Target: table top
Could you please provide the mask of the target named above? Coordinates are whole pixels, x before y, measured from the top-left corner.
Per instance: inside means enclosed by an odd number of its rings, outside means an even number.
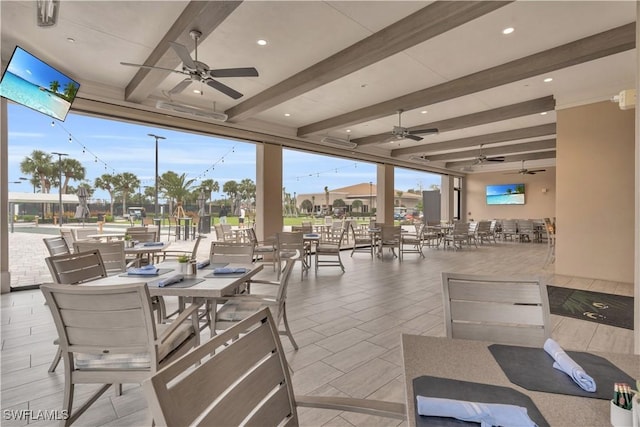
[[[544,416],[550,425],[610,425],[610,402],[606,400],[541,392],[530,391],[511,383],[491,354],[488,348],[490,342],[402,334],[402,345],[406,390],[406,398],[409,426],[415,426],[415,407],[413,387],[413,378],[425,375],[509,387],[530,397]],[[634,378],[640,378],[640,355],[593,352],[592,353],[605,358]]]
[[[96,239],[100,239],[104,238],[108,239],[115,238],[124,238],[126,234],[125,232],[121,232],[113,233],[115,232],[110,232],[108,233],[107,233],[90,234],[86,236],[87,238]]]
[[[151,286],[149,288],[150,295],[169,296],[176,296],[210,298],[216,298],[224,296],[232,295],[237,287],[248,280],[264,268],[263,264],[230,264],[226,267],[237,268],[243,267],[247,269],[247,273],[239,277],[234,275],[233,277],[222,275],[219,277],[204,277],[214,272],[212,268],[197,270],[196,276],[184,276],[188,278],[193,278],[204,279],[204,281],[188,288],[179,288],[168,286],[162,288]],[[171,268],[175,271],[158,276],[130,276],[120,277],[120,274],[111,276],[82,284],[81,286],[98,286],[128,284],[144,282],[150,282],[162,278],[166,278],[177,272],[179,267],[177,261],[155,264],[159,268]]]
[[[160,252],[166,250],[171,244],[170,240],[165,242],[157,242],[163,245],[157,245],[145,246],[145,243],[138,243],[133,247],[125,247],[125,253],[130,255],[137,254],[143,254]],[[152,242],[145,242],[150,243]]]

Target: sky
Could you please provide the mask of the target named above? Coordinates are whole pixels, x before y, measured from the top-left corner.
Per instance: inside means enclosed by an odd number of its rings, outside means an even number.
[[[65,153],[82,163],[86,170],[86,178],[92,185],[95,178],[103,174],[131,172],[141,180],[142,192],[146,186],[154,187],[155,153],[155,139],[149,133],[165,137],[158,145],[158,171],[160,175],[170,170],[196,180],[213,179],[219,183],[221,190],[225,182],[231,180],[240,181],[246,177],[256,181],[255,169],[256,159],[255,144],[251,143],[104,119],[70,113],[64,123],[24,107],[8,103],[8,165],[9,192],[32,192],[33,188],[28,181],[16,184],[20,177],[31,178],[20,171],[19,164],[35,150]],[[324,185],[331,189],[366,182],[376,182],[376,164],[307,153],[286,149],[283,153],[283,185],[288,193],[323,192]],[[395,177],[395,189],[403,191],[420,188],[427,189],[433,184],[440,185],[440,176],[406,169],[396,168]],[[108,199],[108,193],[97,189],[93,199]],[[223,193],[212,193],[213,200],[223,198]],[[71,181],[71,186],[77,186],[77,182]],[[51,193],[59,192],[54,188]]]

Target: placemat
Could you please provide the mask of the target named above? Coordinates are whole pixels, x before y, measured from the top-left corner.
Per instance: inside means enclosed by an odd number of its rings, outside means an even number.
[[[200,269],[201,270],[212,270],[216,268],[222,268],[227,266],[229,264],[227,263],[210,263],[210,264]]]
[[[565,373],[552,367],[554,360],[544,349],[496,344],[488,346],[494,358],[512,383],[516,384],[528,390],[609,400],[613,397],[614,383],[619,382],[625,382],[629,384],[635,384],[635,380],[604,358],[586,352],[567,351],[566,353],[590,375],[596,383],[596,392],[586,392]]]
[[[204,279],[192,278],[186,278],[179,282],[165,286],[165,287],[180,288],[188,288],[193,286],[199,283],[204,281]],[[158,282],[163,279],[159,279],[146,283],[150,287],[158,287]]]
[[[130,274],[127,272],[118,275],[118,277],[141,277],[139,278],[146,277],[156,277],[167,273],[173,271],[173,269],[169,268],[160,268],[156,274]]]
[[[206,278],[237,278],[242,277],[247,274],[248,271],[244,273],[232,273],[220,274],[210,273],[204,276]]]
[[[456,426],[462,424],[479,424],[470,422],[461,421],[453,418],[420,416],[417,412],[416,397],[419,396],[442,398],[485,403],[511,404],[527,408],[528,416],[540,427],[549,426],[548,422],[540,412],[531,398],[516,390],[506,387],[428,376],[414,378],[413,383],[416,427],[435,426]]]

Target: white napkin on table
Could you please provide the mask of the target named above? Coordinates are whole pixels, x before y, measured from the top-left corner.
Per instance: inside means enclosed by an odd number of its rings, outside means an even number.
[[[479,422],[481,427],[498,426],[507,426],[512,427],[521,426],[536,427],[536,424],[529,418],[526,408],[514,405],[482,403],[430,397],[417,396],[417,409],[419,415],[430,416],[455,418],[464,421]]]
[[[553,365],[553,368],[563,371],[568,375],[584,390],[590,392],[596,392],[596,384],[593,378],[586,373],[580,365],[579,365],[570,357],[566,353],[557,342],[550,338],[545,341],[544,349],[548,354],[552,356],[555,361]]]

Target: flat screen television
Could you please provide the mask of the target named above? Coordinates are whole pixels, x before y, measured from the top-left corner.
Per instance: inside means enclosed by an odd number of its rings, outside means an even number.
[[[0,81],[0,96],[59,120],[64,121],[80,87],[79,83],[57,70],[17,45]]]
[[[499,185],[486,185],[486,199],[487,205],[525,205],[525,184],[501,184]]]

